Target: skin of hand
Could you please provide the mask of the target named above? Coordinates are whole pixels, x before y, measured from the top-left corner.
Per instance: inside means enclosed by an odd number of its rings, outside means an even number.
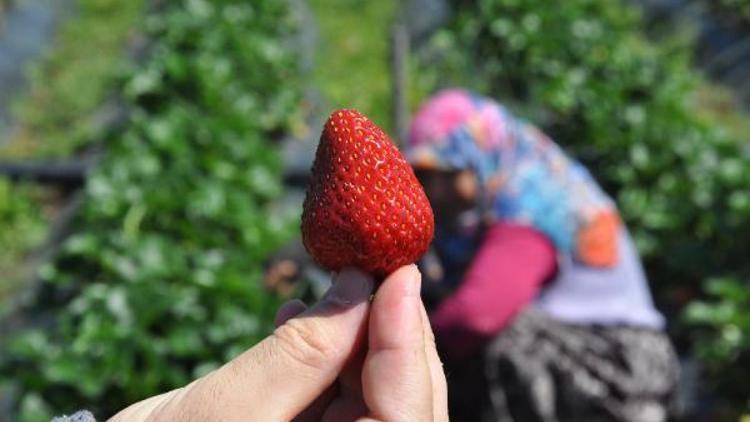
[[[281,307],[276,316],[277,328],[273,334],[222,367],[182,388],[149,398],[130,406],[113,417],[113,421],[201,421],[210,420],[233,421],[309,421],[447,421],[447,393],[445,376],[435,348],[434,339],[420,295],[421,276],[414,265],[401,268],[386,278],[370,302],[374,282],[371,277],[353,269],[345,269],[335,276],[332,286],[320,302],[309,309],[300,301],[294,300]]]

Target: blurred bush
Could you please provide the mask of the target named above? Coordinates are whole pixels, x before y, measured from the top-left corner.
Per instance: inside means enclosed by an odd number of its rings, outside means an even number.
[[[10,293],[16,288],[18,283],[24,274],[24,268],[20,264],[24,259],[29,251],[43,241],[47,222],[44,214],[34,201],[42,196],[43,189],[24,184],[15,184],[9,180],[0,177],[0,252],[0,295],[0,316],[4,313],[4,303]],[[23,232],[23,236],[18,235]]]
[[[15,336],[2,356],[0,372],[18,394],[18,420],[48,420],[50,415],[87,407],[103,419],[129,403],[184,384],[240,353],[269,332],[277,302],[261,285],[262,262],[296,227],[294,218],[271,209],[273,200],[281,191],[280,178],[281,162],[271,144],[299,120],[300,87],[296,52],[291,37],[296,25],[286,2],[275,0],[242,1],[238,0],[188,0],[165,3],[143,21],[152,40],[149,59],[133,73],[123,88],[131,115],[125,127],[107,144],[107,156],[87,182],[83,209],[76,225],[77,231],[66,242],[57,259],[41,271],[49,289],[38,306],[41,313],[51,305],[56,320],[50,329],[30,329]]]
[[[455,0],[456,15],[447,27],[435,34],[421,54],[420,83],[425,86],[464,85],[492,95],[544,128],[554,139],[589,166],[603,186],[618,203],[642,253],[660,307],[675,317],[686,303],[702,295],[705,280],[732,275],[739,280],[750,280],[750,134],[744,132],[744,139],[728,129],[720,113],[703,113],[699,92],[712,89],[691,66],[690,34],[678,33],[662,40],[646,40],[640,11],[622,1],[571,0],[552,8],[547,0]],[[732,343],[733,352],[712,356],[711,364],[728,381],[734,364],[750,354],[747,341]],[[695,339],[693,330],[676,324],[671,327],[679,346],[711,347],[702,336]],[[733,386],[750,396],[750,382],[746,378]],[[747,339],[750,334],[748,327],[739,326],[733,332]],[[741,315],[741,307],[736,308],[737,315],[714,321],[714,327]]]
[[[102,107],[105,100],[113,98],[113,89],[125,73],[131,61],[124,53],[128,44],[132,44],[134,27],[144,8],[143,0],[77,0],[69,3],[75,8],[75,14],[67,19],[57,30],[53,44],[25,72],[27,86],[12,104],[12,130],[7,131],[8,138],[0,141],[0,159],[15,159],[44,157],[67,158],[83,147],[102,137],[107,130],[106,120],[112,118],[113,107]],[[26,186],[18,187],[0,182],[1,197],[0,240],[0,302],[13,290],[22,286],[30,271],[28,259],[42,243],[50,218],[41,218],[41,208],[54,208],[55,204],[48,203],[50,191]],[[11,4],[0,2],[0,11]]]
[[[688,306],[685,316],[688,321],[700,327],[696,332],[696,350],[700,358],[706,363],[709,373],[715,376],[713,383],[721,393],[723,398],[735,403],[746,412],[750,409],[750,399],[748,382],[745,368],[750,367],[750,328],[750,290],[746,284],[732,278],[717,278],[706,282],[706,289],[712,301],[695,301]]]

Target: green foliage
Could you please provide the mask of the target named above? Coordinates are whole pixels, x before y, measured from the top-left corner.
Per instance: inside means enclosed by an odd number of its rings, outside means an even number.
[[[750,335],[750,290],[748,284],[732,278],[711,279],[706,285],[706,289],[711,297],[712,301],[695,301],[687,307],[685,315],[687,321],[705,329],[698,331],[697,353],[707,364],[709,372],[714,375],[711,386],[722,392],[722,399],[736,401],[746,409],[750,408],[750,381],[740,368],[746,368],[750,366]]]
[[[334,107],[356,107],[369,116],[387,131],[392,127],[392,117],[390,113],[391,87],[389,63],[389,38],[390,24],[396,8],[396,2],[392,0],[366,1],[355,0],[311,0],[310,6],[314,13],[320,32],[319,52],[316,58],[315,80]]]
[[[260,284],[262,260],[295,230],[294,218],[272,209],[272,201],[280,192],[281,163],[271,144],[298,119],[299,92],[297,54],[289,41],[295,26],[285,3],[277,0],[184,1],[171,2],[144,22],[153,41],[149,60],[131,76],[123,89],[131,108],[128,124],[108,147],[108,156],[87,182],[85,204],[74,235],[69,238],[55,262],[44,268],[41,274],[64,299],[56,311],[59,322],[54,331],[34,330],[21,333],[9,344],[1,372],[17,384],[22,419],[32,420],[49,409],[56,413],[89,407],[102,419],[131,402],[184,384],[225,362],[265,336],[271,328],[277,301]]]
[[[16,286],[23,273],[21,264],[32,249],[40,244],[44,237],[47,220],[35,202],[42,195],[40,189],[24,184],[15,184],[6,179],[0,178],[0,275],[0,303],[4,300]]]
[[[591,169],[606,190],[616,199],[644,257],[658,303],[671,312],[679,311],[686,299],[701,294],[704,279],[727,275],[750,277],[750,154],[748,132],[728,129],[729,125],[747,117],[737,118],[737,110],[708,114],[702,108],[700,93],[711,89],[691,67],[691,47],[683,35],[668,39],[648,40],[643,36],[643,22],[638,10],[621,1],[571,0],[552,8],[547,0],[478,0],[455,2],[459,12],[449,26],[435,35],[422,56],[421,83],[433,86],[462,85],[488,93],[536,123]],[[672,327],[679,340],[692,333],[680,326]],[[750,346],[737,343],[734,353],[750,355]]]
[[[13,103],[13,117],[18,130],[0,145],[0,157],[9,158],[64,156],[69,155],[86,143],[98,140],[103,129],[97,110],[112,93],[115,85],[130,61],[124,54],[126,45],[133,35],[132,31],[143,12],[143,0],[76,0],[76,15],[71,17],[58,30],[52,48],[29,68],[26,74],[28,86],[23,95]],[[47,202],[49,195],[39,195],[39,189],[2,185],[3,222],[0,231],[0,300],[28,277],[26,259],[30,250],[41,242],[47,222],[40,217],[40,209],[55,206]],[[9,208],[4,204],[17,204]]]
[[[93,140],[103,128],[97,123],[98,118],[94,113],[111,94],[118,80],[129,63],[129,58],[124,54],[127,42],[133,38],[132,30],[143,13],[144,0],[77,0],[76,16],[63,24],[58,33],[53,48],[27,71],[28,92],[14,104],[14,117],[20,127],[17,136],[0,149],[0,155],[20,157],[31,156],[53,156],[68,155],[85,143]]]

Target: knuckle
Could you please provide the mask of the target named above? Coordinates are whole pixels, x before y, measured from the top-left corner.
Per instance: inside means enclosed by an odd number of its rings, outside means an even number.
[[[316,322],[312,319],[301,320],[293,318],[275,330],[274,335],[279,345],[279,350],[289,358],[298,363],[316,370],[321,369],[329,365],[331,361],[335,359],[337,355],[337,350],[324,334],[322,329],[316,329]]]

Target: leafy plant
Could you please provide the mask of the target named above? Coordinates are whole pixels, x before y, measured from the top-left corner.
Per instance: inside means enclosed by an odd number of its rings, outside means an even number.
[[[104,130],[101,105],[113,92],[115,86],[131,61],[125,54],[126,44],[133,39],[133,31],[145,5],[142,0],[77,0],[75,16],[69,17],[56,32],[54,44],[26,72],[28,87],[13,104],[13,119],[17,129],[0,146],[0,157],[11,159],[31,157],[61,157],[68,156],[87,143],[98,141]],[[0,230],[0,300],[7,300],[6,295],[28,278],[27,257],[32,248],[39,244],[46,230],[47,218],[41,218],[41,210],[56,207],[50,200],[49,190],[42,195],[40,189],[27,186],[14,187],[2,182],[4,201],[4,214]]]
[[[0,275],[0,302],[4,301],[17,285],[24,272],[22,263],[32,249],[42,242],[46,229],[47,218],[42,211],[36,204],[42,195],[42,190],[25,184],[15,184],[6,179],[0,178],[0,252]]]
[[[2,373],[16,385],[19,419],[28,420],[82,408],[92,409],[102,418],[134,401],[184,384],[243,351],[270,331],[277,300],[260,285],[262,260],[296,229],[294,217],[274,209],[272,200],[279,195],[281,162],[271,145],[299,119],[300,88],[296,52],[290,40],[296,25],[286,3],[275,0],[242,1],[236,0],[186,0],[167,4],[144,21],[152,42],[149,59],[134,72],[123,87],[131,112],[125,128],[108,145],[107,158],[87,181],[85,203],[76,228],[56,260],[41,271],[58,301],[53,311],[59,320],[53,329],[28,330],[16,336],[3,357]]]
[[[643,255],[659,306],[671,315],[677,315],[688,301],[701,295],[704,281],[729,274],[746,280],[750,273],[750,154],[747,131],[729,129],[747,118],[734,110],[706,113],[703,92],[713,90],[691,66],[690,39],[680,34],[667,39],[647,40],[639,10],[621,1],[573,0],[552,8],[546,0],[473,0],[453,2],[457,13],[448,26],[435,34],[421,54],[419,73],[423,86],[464,85],[495,97],[539,125],[572,154],[587,164],[604,187],[617,201]],[[679,345],[690,346],[697,342],[690,328],[675,324],[671,328]],[[738,343],[733,353],[750,355],[750,347]]]
[[[747,311],[750,307],[750,290],[748,284],[733,278],[718,278],[709,280],[706,284],[706,290],[710,296],[711,301],[695,301],[687,307],[685,315],[688,322],[697,326],[697,353],[707,365],[708,372],[713,375],[711,382],[712,386],[722,392],[722,399],[737,403],[746,410],[750,408],[750,382],[738,368],[746,368],[750,363],[750,356],[747,352],[750,348],[750,316]]]

